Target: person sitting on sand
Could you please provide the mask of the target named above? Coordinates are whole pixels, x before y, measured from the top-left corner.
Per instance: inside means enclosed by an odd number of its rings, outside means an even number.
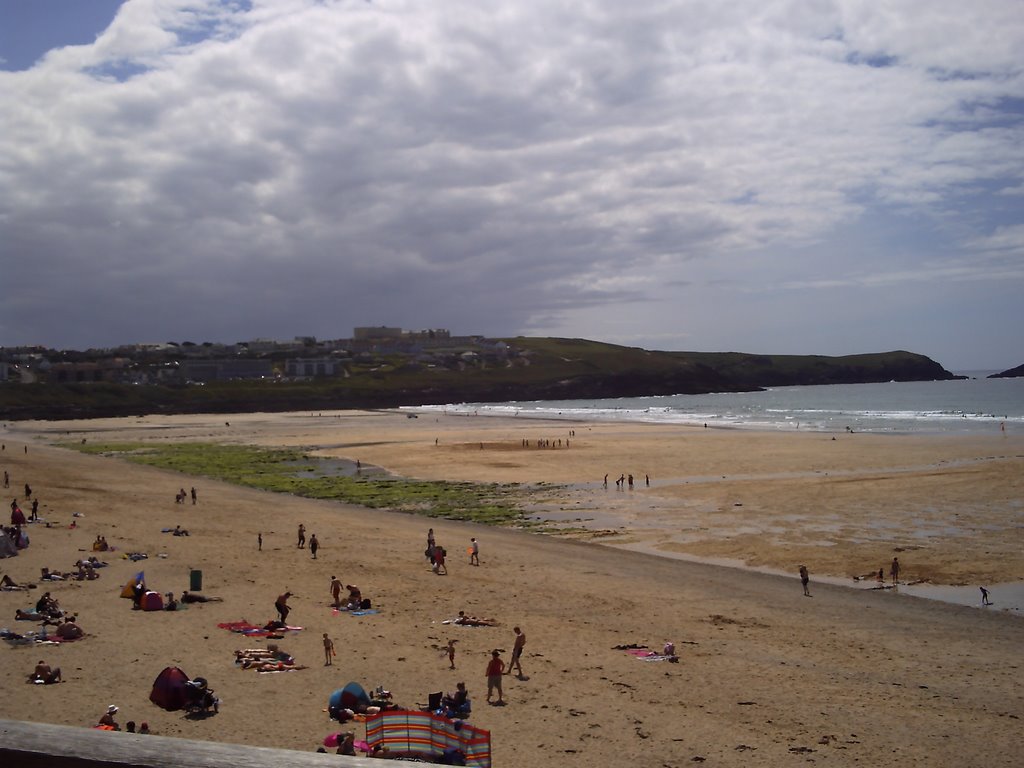
[[[181,596],[180,601],[185,604],[190,603],[223,602],[223,599],[218,597],[210,597],[197,593],[191,593],[187,591],[184,591]]]
[[[465,612],[460,610],[457,617],[452,623],[465,626],[497,626],[498,622],[492,618],[469,616],[465,614]]]
[[[355,756],[354,739],[354,732],[348,732],[339,740],[336,754],[351,756]]]
[[[49,684],[59,683],[62,681],[60,668],[53,669],[41,659],[36,666],[33,672],[29,677],[29,680],[34,683]]]
[[[468,693],[465,682],[457,682],[455,691],[445,695],[442,700],[442,706],[446,709],[445,716],[452,718],[465,715],[468,702]]]
[[[353,585],[345,585],[349,591],[349,594],[345,604],[342,608],[344,610],[353,611],[357,611],[364,607],[363,602],[359,588]]]
[[[74,640],[83,637],[84,633],[82,629],[75,623],[74,618],[70,617],[57,627],[56,634],[63,640]]]
[[[37,613],[44,614],[53,618],[57,618],[63,615],[57,600],[51,596],[51,592],[46,591],[39,599],[36,604],[35,609]]]
[[[77,571],[75,578],[77,580],[94,580],[99,576],[89,561],[78,560],[75,564]]]
[[[165,594],[166,601],[165,599],[164,610],[167,611],[174,611],[178,610],[179,606],[178,601],[174,597],[173,592],[169,592]]]
[[[175,536],[189,536],[189,531],[185,529],[180,529],[180,525],[176,525],[172,533]]]
[[[120,710],[116,705],[110,705],[100,719],[98,725],[107,729],[120,731],[120,727],[112,716]]]

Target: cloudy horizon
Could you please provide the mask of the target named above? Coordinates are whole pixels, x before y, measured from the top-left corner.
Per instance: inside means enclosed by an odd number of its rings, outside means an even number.
[[[0,242],[4,295],[0,311],[0,344],[86,349],[138,342],[347,337],[355,325],[450,329],[454,334],[569,336],[656,349],[838,355],[903,349],[927,355],[951,370],[1005,369],[1024,361],[1024,14],[1015,0],[901,2],[664,0],[633,6],[608,0],[418,3],[407,0],[137,0],[97,2],[92,17],[51,15],[62,0],[0,5]]]

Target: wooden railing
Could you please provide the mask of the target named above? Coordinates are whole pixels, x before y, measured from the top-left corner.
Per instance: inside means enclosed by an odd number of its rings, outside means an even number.
[[[318,753],[209,742],[27,722],[0,719],[0,765],[12,768],[109,768],[119,766],[138,766],[142,768],[276,768],[304,768],[308,766],[334,766],[338,768],[368,767],[365,759]]]

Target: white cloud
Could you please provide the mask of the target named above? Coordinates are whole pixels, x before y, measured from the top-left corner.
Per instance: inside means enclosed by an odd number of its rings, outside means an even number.
[[[30,289],[0,312],[0,333],[11,340],[77,344],[167,336],[344,335],[350,326],[381,322],[510,334],[526,329],[587,335],[594,307],[611,318],[632,316],[645,297],[672,316],[658,291],[667,285],[711,285],[725,279],[755,287],[779,286],[778,313],[797,312],[792,286],[840,285],[864,291],[893,282],[985,280],[985,272],[972,266],[979,244],[1004,232],[984,213],[985,185],[1001,185],[1009,199],[1024,173],[1021,142],[1023,18],[1013,0],[974,3],[762,2],[672,2],[632,5],[615,2],[374,2],[129,0],[96,43],[53,51],[29,72],[1,73],[0,182],[0,247]],[[929,228],[948,228],[960,267],[923,267],[934,254],[903,242],[892,246],[908,263],[893,269],[862,268],[830,244],[838,231],[871,226],[885,205]],[[77,296],[113,308],[113,319],[70,330],[62,313],[26,314],[26,306],[69,306]],[[815,247],[815,258],[787,259],[782,253]],[[189,307],[162,320],[146,308]],[[990,279],[1019,280],[1011,262]],[[644,312],[649,338],[665,337]],[[123,316],[138,312],[145,318],[127,325]]]

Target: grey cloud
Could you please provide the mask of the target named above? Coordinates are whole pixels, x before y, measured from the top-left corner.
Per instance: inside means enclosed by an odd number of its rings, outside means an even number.
[[[352,325],[382,323],[514,334],[522,329],[586,336],[598,312],[661,339],[654,305],[672,322],[686,322],[685,309],[667,307],[657,285],[693,292],[712,285],[720,308],[748,317],[737,285],[760,286],[766,303],[754,323],[770,329],[773,316],[805,312],[788,286],[851,285],[850,275],[887,272],[862,266],[841,239],[851,227],[876,228],[881,207],[893,206],[931,231],[955,232],[966,265],[996,228],[965,189],[1000,178],[1011,191],[1022,174],[1020,120],[1004,99],[1021,97],[1023,74],[1007,52],[1024,38],[1005,2],[990,16],[961,7],[956,25],[942,2],[936,18],[888,8],[875,12],[842,3],[670,3],[634,7],[614,2],[479,4],[257,2],[248,4],[131,1],[96,45],[53,53],[32,71],[0,75],[0,98],[13,107],[0,116],[0,230],[5,273],[32,286],[31,304],[56,309],[26,316],[21,299],[0,309],[0,343],[36,341],[80,346],[146,339],[347,334]],[[59,311],[74,296],[108,308],[115,319],[73,324]],[[901,241],[898,276],[928,257],[927,235],[917,249]],[[121,80],[90,74],[120,61],[146,70]],[[936,72],[961,68],[974,56],[971,79],[948,80]],[[920,270],[931,281],[960,280],[957,270]],[[957,27],[973,25],[990,38],[957,39]],[[793,254],[817,243],[814,260]]]

